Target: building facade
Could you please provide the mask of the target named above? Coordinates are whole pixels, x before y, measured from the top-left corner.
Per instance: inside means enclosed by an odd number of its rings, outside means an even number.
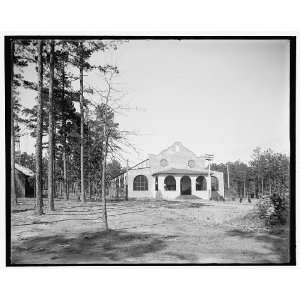
[[[149,153],[149,158],[133,167],[129,168],[127,172],[113,179],[110,187],[108,193],[109,198],[117,198],[126,196],[130,199],[159,199],[172,200],[191,196],[203,199],[210,199],[216,197],[224,197],[224,184],[223,173],[212,170],[209,170],[208,162],[205,156],[197,156],[191,151],[185,147],[180,142],[176,142],[172,145],[156,155]]]

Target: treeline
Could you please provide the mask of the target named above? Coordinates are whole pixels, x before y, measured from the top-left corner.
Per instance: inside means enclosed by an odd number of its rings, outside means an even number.
[[[248,164],[240,161],[216,164],[212,164],[212,170],[220,171],[224,173],[225,196],[228,197],[239,198],[254,197],[259,198],[265,195],[271,195],[276,194],[283,197],[288,195],[289,191],[290,177],[290,161],[287,155],[280,153],[276,153],[270,149],[264,150],[257,148],[253,152],[251,159]]]
[[[115,161],[111,163],[116,168],[116,158],[121,144],[126,142],[126,137],[114,120],[115,113],[120,107],[121,91],[115,88],[114,81],[120,72],[116,65],[98,65],[92,64],[90,59],[94,54],[106,51],[117,51],[121,42],[94,40],[22,40],[11,39],[11,142],[11,188],[12,204],[17,206],[17,201],[15,189],[15,171],[13,167],[16,161],[15,150],[15,141],[20,133],[20,125],[25,127],[35,139],[35,154],[27,162],[36,174],[35,191],[36,197],[35,214],[41,214],[45,213],[43,205],[43,187],[47,181],[48,209],[55,210],[55,189],[58,181],[62,187],[64,199],[69,200],[70,189],[74,190],[74,184],[82,202],[93,196],[103,202],[103,219],[107,229],[105,186],[109,173],[107,175],[108,158]],[[35,104],[31,109],[20,106],[19,92],[20,86],[36,92]],[[99,84],[92,86],[86,82],[85,76],[92,72],[99,76]],[[36,81],[26,77],[24,69],[33,67],[36,71],[37,77]],[[121,168],[119,163],[117,168]]]

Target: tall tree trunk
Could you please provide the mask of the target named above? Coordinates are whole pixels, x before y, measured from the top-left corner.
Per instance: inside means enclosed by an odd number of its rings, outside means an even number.
[[[257,176],[255,180],[255,192],[256,198],[259,198],[259,177]]]
[[[92,186],[90,172],[90,166],[89,164],[89,168],[88,183],[88,187],[89,197],[89,201],[92,201]]]
[[[81,162],[81,201],[85,203],[85,194],[84,175],[84,121],[83,96],[83,42],[80,42],[80,116],[81,120],[80,129],[80,138],[81,154],[80,158]]]
[[[16,187],[15,180],[15,138],[14,117],[14,93],[13,95],[14,86],[13,82],[14,76],[14,40],[11,40],[11,77],[10,81],[11,93],[11,109],[10,113],[11,117],[11,204],[13,207],[17,205]]]
[[[91,163],[90,158],[91,160],[90,145],[90,125],[88,120],[87,120],[88,137],[87,135],[88,142],[88,162],[87,167],[88,165],[88,185],[89,201],[93,200],[92,199],[92,194],[91,177]],[[86,118],[88,119],[88,117]]]
[[[54,96],[53,99],[53,194],[54,200],[57,196],[57,192],[56,185],[57,180],[55,174],[56,174],[56,170],[58,169],[56,157],[56,146],[55,148],[56,142],[56,128],[57,126],[55,117],[57,114],[56,101]],[[55,62],[55,57],[54,60]]]
[[[54,40],[51,40],[50,45],[50,71],[49,94],[49,116],[48,139],[49,137],[48,146],[48,158],[49,156],[48,165],[48,197],[49,209],[50,211],[54,211],[54,207],[53,186],[53,178],[54,178],[53,174],[54,158],[53,143],[54,139],[53,128],[54,119],[53,110],[53,100],[54,78],[54,46],[55,48]]]
[[[126,177],[125,182],[125,199],[127,202],[128,198],[128,178],[129,162],[127,158],[126,165],[126,175],[125,179]]]
[[[88,188],[89,196],[89,200],[90,202],[92,197],[91,190],[91,170],[90,153],[90,145],[89,143],[88,150]],[[89,130],[90,130],[88,126],[88,138],[90,142],[90,134]]]
[[[227,170],[227,188],[229,192],[230,188],[230,178],[229,175],[230,177],[229,172],[229,168],[228,164],[226,164]]]
[[[56,126],[55,117],[56,113],[55,108],[55,101],[53,101],[54,108],[53,111],[53,197],[56,198],[57,196],[56,181],[56,176],[55,176],[57,168],[56,155],[55,142],[56,144]],[[55,100],[54,98],[53,100]]]
[[[42,60],[43,44],[42,40],[39,40],[37,45],[38,55],[38,97],[37,122],[36,153],[36,202],[35,213],[39,215],[43,215],[43,208],[42,187],[42,131],[43,117],[42,113],[43,107],[43,101],[42,97],[43,87],[43,62]]]
[[[103,149],[104,153],[103,154],[102,165],[102,169],[101,188],[102,210],[103,220],[104,224],[104,228],[107,232],[108,229],[107,212],[106,204],[105,189],[106,164],[107,148],[106,125],[107,121],[107,101],[106,101],[104,113],[104,117],[103,134]]]
[[[101,186],[101,190],[102,208],[102,215],[104,224],[104,228],[107,232],[108,228],[107,213],[106,201],[105,190],[105,185],[106,167],[106,153],[104,153],[104,157],[102,161],[102,173]],[[107,151],[105,150],[104,150],[105,152]]]
[[[64,146],[63,155],[63,186],[64,194],[64,198],[67,202],[69,199],[68,187],[67,176],[67,157],[65,148]]]
[[[67,178],[67,159],[66,146],[67,148],[66,141],[67,137],[66,130],[66,119],[64,114],[63,113],[62,126],[64,131],[63,138],[63,182],[64,188],[63,186],[64,194],[64,198],[67,202],[69,199],[68,185]],[[65,91],[65,68],[64,63],[63,61],[62,72],[62,103],[64,103]]]

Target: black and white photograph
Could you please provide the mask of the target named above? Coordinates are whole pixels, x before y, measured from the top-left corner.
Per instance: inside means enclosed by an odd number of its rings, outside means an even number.
[[[5,39],[6,169],[6,266],[155,265],[295,265],[295,116],[296,36],[180,36],[176,35],[156,36],[88,36],[6,35]]]

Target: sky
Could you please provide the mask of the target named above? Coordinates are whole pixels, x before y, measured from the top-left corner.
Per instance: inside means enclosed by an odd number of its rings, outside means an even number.
[[[289,42],[284,40],[255,41],[249,40],[133,40],[120,45],[118,50],[98,53],[91,58],[91,62],[99,64],[113,63],[118,66],[120,73],[115,83],[124,96],[122,100],[131,109],[120,111],[115,117],[122,130],[136,132],[127,138],[139,151],[127,150],[122,156],[132,164],[146,158],[149,153],[156,154],[177,141],[181,141],[185,146],[198,155],[209,153],[214,154],[216,162],[223,162],[240,160],[249,162],[253,148],[260,147],[264,149],[271,148],[275,151],[289,154]],[[33,91],[21,90],[20,98],[23,106],[30,107],[35,103]],[[21,151],[34,152],[34,140],[27,135],[21,138]],[[86,85],[97,86],[101,80],[99,75],[89,74],[83,78]],[[30,68],[23,74],[33,79],[37,76],[34,68]]]

